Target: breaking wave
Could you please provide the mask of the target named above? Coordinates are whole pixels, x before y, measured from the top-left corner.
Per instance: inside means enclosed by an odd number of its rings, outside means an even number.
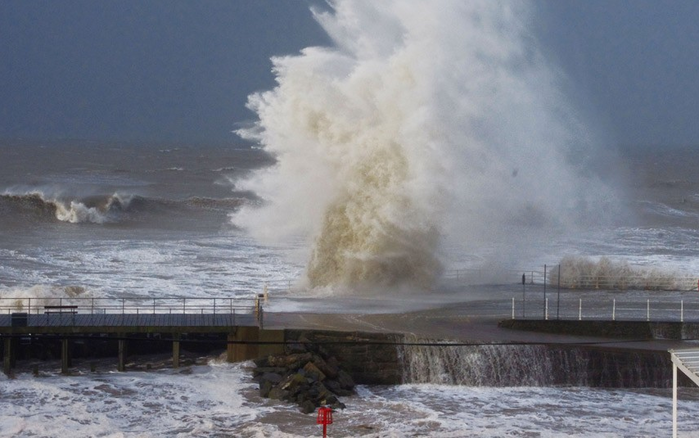
[[[26,288],[14,288],[0,289],[0,306],[6,313],[7,310],[18,311],[25,311],[31,307],[36,308],[47,305],[58,305],[63,299],[80,298],[93,298],[93,293],[84,287],[75,285],[67,286],[45,285],[41,284]]]
[[[593,289],[618,289],[623,290],[627,289],[644,290],[697,290],[697,278],[688,276],[669,269],[640,267],[632,266],[626,261],[614,261],[606,257],[601,257],[597,259],[575,256],[563,257],[560,263],[560,281],[561,287],[568,288]],[[553,269],[548,282],[552,284],[558,284],[558,271]]]
[[[569,228],[605,216],[604,210],[614,203],[612,190],[596,176],[600,150],[594,134],[580,119],[564,97],[562,75],[546,61],[532,32],[534,7],[527,2],[474,1],[338,1],[329,1],[329,10],[313,10],[316,19],[331,38],[333,47],[308,47],[297,56],[272,58],[278,87],[249,97],[248,106],[260,117],[255,126],[237,131],[240,136],[258,143],[277,160],[275,165],[257,172],[238,187],[253,191],[266,201],[260,209],[243,209],[232,220],[259,238],[271,241],[308,234],[313,241],[305,274],[311,287],[416,285],[428,289],[441,271],[441,244],[445,239],[465,241],[473,247],[488,239],[507,239],[515,252],[519,233],[513,226],[544,229]]]
[[[228,212],[235,210],[246,200],[242,198],[229,198],[219,199],[200,197],[192,197],[181,201],[149,198],[136,195],[115,193],[111,195],[91,196],[72,199],[68,196],[59,194],[51,195],[38,190],[31,190],[22,192],[15,192],[7,191],[0,195],[0,214],[5,215],[22,214],[49,220],[57,220],[74,224],[85,223],[101,224],[118,223],[144,214],[181,212],[186,214],[185,208],[194,209],[217,210]]]

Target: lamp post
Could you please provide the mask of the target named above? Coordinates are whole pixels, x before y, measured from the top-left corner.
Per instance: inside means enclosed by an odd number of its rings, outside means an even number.
[[[544,286],[544,303],[543,318],[545,321],[546,317],[546,295],[547,271],[547,267],[545,263],[544,268],[544,276],[543,280]]]
[[[526,276],[523,272],[522,277],[523,295],[522,314],[523,320],[526,316],[526,294],[525,296],[526,288]]]
[[[557,287],[558,291],[557,302],[557,319],[560,319],[560,297],[561,277],[561,265],[559,262],[558,271],[558,276]]]

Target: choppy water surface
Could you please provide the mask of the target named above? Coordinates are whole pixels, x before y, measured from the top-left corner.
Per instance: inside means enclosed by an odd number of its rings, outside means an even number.
[[[260,398],[244,363],[234,365],[213,361],[207,365],[190,367],[178,372],[171,370],[121,373],[102,371],[96,374],[68,377],[49,375],[37,377],[22,373],[13,381],[0,376],[3,393],[0,403],[0,436],[20,436],[185,437],[189,436],[294,437],[317,436],[320,431],[313,415],[300,414],[295,407]],[[426,384],[388,387],[359,387],[357,396],[345,398],[346,409],[335,413],[329,436],[402,437],[425,436],[469,437],[473,436],[588,437],[606,437],[669,436],[671,429],[671,390],[640,389],[629,390],[523,387],[497,388],[433,385]],[[699,427],[699,392],[695,389],[680,389],[679,420],[681,436],[692,436]]]
[[[7,171],[0,173],[0,288],[2,297],[61,297],[76,293],[97,298],[246,296],[259,292],[265,282],[279,298],[271,304],[273,311],[346,311],[353,301],[350,296],[313,301],[314,293],[304,292],[298,300],[286,290],[301,276],[307,255],[304,238],[267,246],[250,238],[230,221],[229,215],[242,206],[260,202],[252,193],[236,191],[235,177],[269,161],[257,151],[220,148],[129,147],[104,145],[30,145],[25,149],[4,145]],[[295,407],[260,399],[244,365],[231,365],[215,362],[185,369],[184,373],[171,370],[118,374],[108,366],[97,373],[63,378],[49,371],[42,378],[21,372],[14,381],[0,376],[0,436],[112,436],[116,437],[217,436],[311,436],[319,432],[313,417],[299,414]],[[670,393],[665,390],[619,390],[527,387],[505,388],[424,385],[360,388],[357,396],[345,400],[349,408],[336,414],[333,436],[657,436],[670,433]],[[646,183],[649,189],[637,188],[639,214],[634,222],[550,239],[535,239],[514,266],[540,269],[539,264],[560,260],[563,255],[605,256],[641,267],[664,268],[690,275],[699,268],[697,223],[693,222],[699,187],[691,177],[681,184]],[[450,287],[422,299],[414,294],[392,303],[391,296],[358,299],[356,312],[391,312],[423,307],[502,295],[507,302],[482,311],[508,316],[510,295],[507,286],[458,288],[451,277]],[[447,268],[490,268],[489,259],[508,250],[508,242],[495,241],[476,250],[450,241],[443,252]],[[689,437],[698,428],[699,397],[694,389],[681,390],[680,427]],[[605,299],[645,301],[649,293],[630,292],[605,295]],[[689,291],[676,296],[687,300],[687,312],[691,312]],[[565,298],[576,304],[573,291],[564,293]],[[645,162],[657,172],[655,159]],[[316,293],[328,297],[328,289]]]

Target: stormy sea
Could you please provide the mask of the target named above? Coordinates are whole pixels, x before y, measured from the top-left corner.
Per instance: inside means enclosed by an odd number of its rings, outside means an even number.
[[[305,240],[298,238],[276,246],[259,243],[230,220],[243,206],[257,206],[262,202],[255,193],[238,189],[234,181],[256,169],[268,168],[272,162],[266,152],[250,147],[109,144],[77,142],[9,142],[2,144],[0,258],[2,299],[90,297],[103,298],[142,297],[250,297],[270,286],[270,308],[278,312],[303,310],[328,312],[391,313],[443,305],[438,300],[388,299],[379,303],[365,292],[348,303],[347,293],[340,294],[336,303],[327,291],[302,290]],[[314,417],[301,414],[295,406],[260,398],[247,364],[230,364],[211,356],[207,363],[190,366],[187,373],[171,369],[117,373],[115,361],[105,361],[96,374],[85,369],[69,377],[61,376],[59,361],[41,363],[41,377],[34,377],[29,368],[20,369],[14,379],[0,377],[0,436],[310,436],[318,432]],[[472,384],[410,383],[393,387],[362,386],[356,396],[344,398],[347,408],[335,415],[337,436],[648,436],[670,429],[671,395],[669,389],[636,389],[532,386],[488,386],[487,379]],[[699,180],[693,171],[699,155],[690,149],[669,152],[628,154],[629,170],[635,181],[633,196],[627,200],[635,212],[633,222],[593,228],[570,236],[534,242],[536,257],[520,260],[512,268],[541,270],[540,263],[558,261],[571,254],[596,260],[602,256],[641,269],[661,269],[696,276],[699,260],[694,249],[699,242]],[[508,246],[503,241],[473,253],[451,243],[445,250],[443,276],[451,291],[450,300],[468,302],[474,287],[454,282],[453,270],[489,270],[491,257]],[[698,427],[699,394],[689,388],[681,391],[680,425],[687,430]],[[493,281],[504,304],[499,318],[508,318],[510,296],[519,291],[515,275]],[[667,293],[659,291],[654,294],[662,301]],[[633,291],[618,292],[619,299]],[[437,279],[433,292],[441,290]]]
[[[682,292],[652,291],[655,300],[693,299],[699,267],[699,153],[696,148],[619,147],[593,127],[566,97],[566,78],[548,63],[527,31],[532,13],[527,4],[443,2],[422,11],[399,2],[333,2],[331,10],[313,11],[335,46],[306,48],[299,54],[273,58],[277,87],[250,96],[248,105],[257,118],[237,131],[238,137],[227,145],[12,139],[0,141],[0,298],[10,306],[22,299],[91,298],[251,298],[268,288],[270,313],[311,312],[388,315],[444,307],[488,295],[496,310],[480,317],[506,319],[522,273],[540,274],[544,265],[563,264],[573,272],[605,270],[607,276],[676,279]],[[21,365],[13,379],[0,375],[0,436],[170,437],[177,436],[307,437],[320,433],[314,416],[301,414],[296,406],[261,398],[246,364],[230,364],[214,355],[179,369],[164,368],[118,373],[113,362],[100,363],[96,373],[80,367],[71,376],[61,376],[58,361],[43,362],[38,377]],[[417,378],[395,386],[359,386],[356,395],[343,398],[347,408],[336,413],[330,436],[580,436],[660,436],[671,431],[671,391],[663,388],[591,388],[584,383],[550,386],[534,350],[516,360],[532,376],[506,384],[486,377],[508,361],[498,352],[486,352],[464,364],[472,368],[473,378],[455,381],[444,376]],[[680,424],[684,431],[699,430],[699,393],[690,387],[681,389]],[[618,299],[637,293],[642,286],[628,282],[627,290],[615,292]]]

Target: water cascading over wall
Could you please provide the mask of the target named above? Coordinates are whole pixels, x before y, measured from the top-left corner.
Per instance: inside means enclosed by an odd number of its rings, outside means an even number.
[[[595,387],[669,387],[671,380],[671,364],[665,352],[620,350],[544,345],[491,345],[469,346],[421,346],[407,345],[400,347],[399,355],[403,366],[403,383],[424,383],[454,385],[499,387],[516,386],[572,386]],[[419,342],[432,343],[424,340]]]

